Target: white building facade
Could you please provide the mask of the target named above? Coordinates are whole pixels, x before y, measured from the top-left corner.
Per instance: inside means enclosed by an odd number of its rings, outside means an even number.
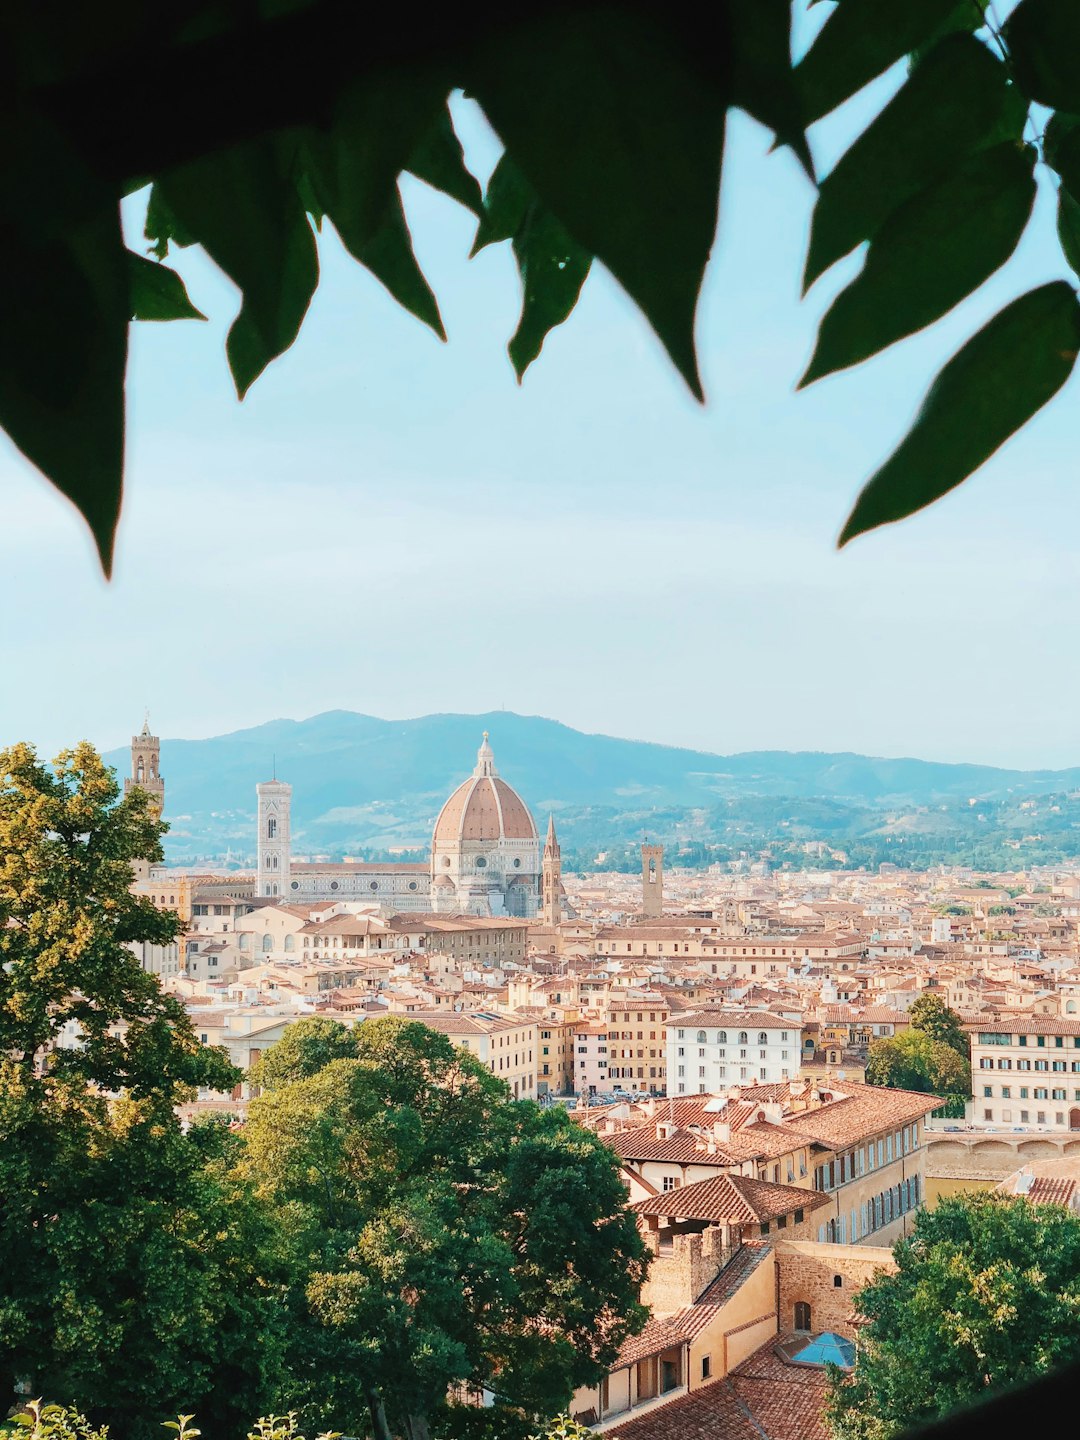
[[[672,1018],[666,1025],[667,1085],[669,1094],[716,1094],[732,1086],[774,1084],[797,1077],[801,1064],[801,1024],[765,1011],[704,1009]]]

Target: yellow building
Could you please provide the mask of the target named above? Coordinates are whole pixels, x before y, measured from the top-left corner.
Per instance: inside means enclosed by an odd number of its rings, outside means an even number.
[[[508,1085],[514,1099],[537,1099],[537,1042],[538,1028],[535,1020],[490,1012],[476,1011],[471,1013],[425,1014],[414,1017],[431,1028],[442,1033],[477,1057],[491,1072]]]

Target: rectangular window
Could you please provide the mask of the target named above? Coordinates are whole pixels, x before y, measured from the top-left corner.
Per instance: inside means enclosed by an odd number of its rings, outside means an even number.
[[[993,1093],[992,1086],[987,1085],[983,1087],[983,1094],[984,1098],[991,1098]]]

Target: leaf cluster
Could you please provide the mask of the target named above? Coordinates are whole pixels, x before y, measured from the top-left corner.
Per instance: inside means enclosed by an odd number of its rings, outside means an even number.
[[[16,445],[84,513],[108,570],[122,486],[125,370],[130,322],[201,318],[178,273],[163,263],[172,250],[199,244],[242,294],[226,348],[239,396],[295,341],[319,281],[319,236],[326,224],[402,306],[444,339],[438,303],[415,257],[399,184],[409,174],[447,194],[477,217],[474,251],[509,240],[520,273],[523,308],[508,350],[519,379],[575,305],[594,260],[601,261],[636,303],[694,394],[703,396],[695,345],[696,304],[714,238],[727,112],[738,107],[766,126],[815,178],[806,130],[907,56],[908,77],[818,185],[804,275],[806,288],[857,247],[867,246],[864,267],[827,308],[802,385],[858,364],[943,317],[1009,261],[1031,218],[1039,164],[1057,183],[1062,275],[1016,298],[965,344],[937,376],[907,437],[865,486],[840,541],[926,506],[969,476],[1064,385],[1080,349],[1080,314],[1073,273],[1080,265],[1080,20],[1073,0],[1021,0],[1002,28],[979,0],[914,0],[891,6],[839,0],[804,56],[792,63],[791,0],[722,0],[707,13],[684,4],[474,6],[419,35],[407,11],[358,12],[329,0],[247,6],[196,0],[169,22],[149,27],[124,0],[111,0],[95,27],[74,7],[15,7],[2,23],[15,82],[5,89],[3,123],[12,143],[2,238],[5,297],[0,422]],[[446,103],[458,86],[479,104],[506,149],[484,193],[467,167]],[[125,248],[118,214],[122,197],[149,186],[143,255]]]

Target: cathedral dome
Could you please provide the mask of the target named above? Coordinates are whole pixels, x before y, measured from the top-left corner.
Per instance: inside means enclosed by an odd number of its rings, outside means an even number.
[[[538,836],[531,814],[520,797],[496,772],[491,748],[485,731],[474,774],[455,790],[442,808],[434,829],[433,850],[455,848],[463,842],[536,841]]]

